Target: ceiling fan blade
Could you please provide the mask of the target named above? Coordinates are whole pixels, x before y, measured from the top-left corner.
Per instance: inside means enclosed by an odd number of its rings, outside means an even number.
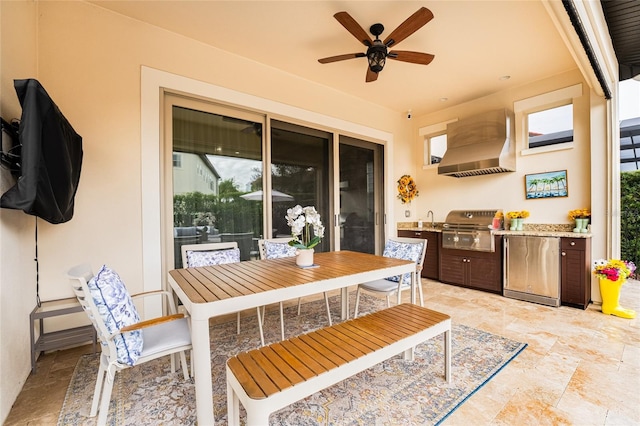
[[[351,59],[363,57],[367,57],[365,53],[353,53],[349,54],[346,54],[329,57],[320,59],[317,61],[323,64],[334,62]]]
[[[346,12],[342,11],[335,14],[334,18],[357,39],[363,44],[368,47],[372,45],[373,41],[364,29]]]
[[[427,65],[432,62],[435,56],[434,55],[420,52],[406,51],[390,51],[387,57],[390,59],[411,63]]]
[[[367,83],[370,82],[376,81],[378,77],[378,73],[373,72],[369,67],[367,67],[366,80]]]
[[[383,42],[388,47],[396,45],[405,39],[427,23],[434,17],[432,12],[428,9],[423,7],[408,18],[390,34]]]

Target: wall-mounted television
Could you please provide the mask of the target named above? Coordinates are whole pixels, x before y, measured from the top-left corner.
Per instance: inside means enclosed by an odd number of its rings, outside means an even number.
[[[39,217],[53,224],[68,222],[73,217],[75,196],[79,182],[83,155],[82,146],[82,138],[74,129],[40,83],[34,79],[14,80],[14,85],[22,110],[18,131],[19,144],[21,153],[19,161],[20,167],[16,183],[0,197],[0,207],[21,210],[28,214]]]

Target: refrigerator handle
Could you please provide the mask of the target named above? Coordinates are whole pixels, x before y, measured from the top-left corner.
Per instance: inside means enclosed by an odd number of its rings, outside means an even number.
[[[508,237],[504,237],[503,251],[504,257],[503,262],[503,289],[508,287],[509,279],[509,252],[508,248],[509,244],[509,240]]]

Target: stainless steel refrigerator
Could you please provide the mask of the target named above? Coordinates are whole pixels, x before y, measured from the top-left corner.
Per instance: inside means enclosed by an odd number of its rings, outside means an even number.
[[[521,236],[504,236],[504,280],[503,295],[507,297],[556,307],[560,305],[560,238],[556,237]]]

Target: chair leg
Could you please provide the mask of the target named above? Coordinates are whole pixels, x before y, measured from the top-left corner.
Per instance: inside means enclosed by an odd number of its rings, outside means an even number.
[[[387,308],[391,307],[390,306],[390,297],[388,294],[386,297],[387,304]]]
[[[181,364],[184,377],[185,381],[189,379],[189,371],[187,367],[186,356],[184,351],[181,351],[179,355],[180,357]]]
[[[327,313],[328,316],[329,326],[332,326],[332,321],[329,304],[328,296],[327,292],[324,292],[324,295]]]
[[[283,302],[279,302],[280,319],[281,327],[281,340],[285,340],[284,322],[283,307]]]
[[[297,314],[299,317],[300,313],[301,303],[301,298],[298,298],[297,310]]]
[[[176,361],[176,357],[175,359],[176,354],[171,354],[170,357],[170,369],[171,373],[174,373],[176,371],[175,367]]]
[[[263,346],[265,345],[264,338],[262,322],[262,318],[260,310],[260,306],[256,308],[257,312],[257,316],[259,328],[260,338],[261,342],[261,346]]]
[[[106,380],[105,382],[101,400],[100,407],[98,414],[97,425],[100,426],[104,426],[106,425],[111,397],[113,386],[115,379],[116,371],[111,378],[107,370],[106,375]]]
[[[358,285],[356,293],[356,298],[354,312],[354,317],[355,319],[358,315],[359,301],[361,288]]]
[[[240,334],[240,311],[238,311],[237,314],[237,334]]]
[[[262,308],[262,324],[264,325],[265,318],[266,306],[267,305],[263,305]]]
[[[420,300],[420,306],[423,307],[424,307],[423,289],[422,288],[421,281],[419,278],[418,283],[418,289]]]
[[[103,385],[106,372],[106,367],[104,367],[102,359],[101,360],[97,377],[90,413],[89,417],[96,417],[98,410],[98,406],[103,388]]]

